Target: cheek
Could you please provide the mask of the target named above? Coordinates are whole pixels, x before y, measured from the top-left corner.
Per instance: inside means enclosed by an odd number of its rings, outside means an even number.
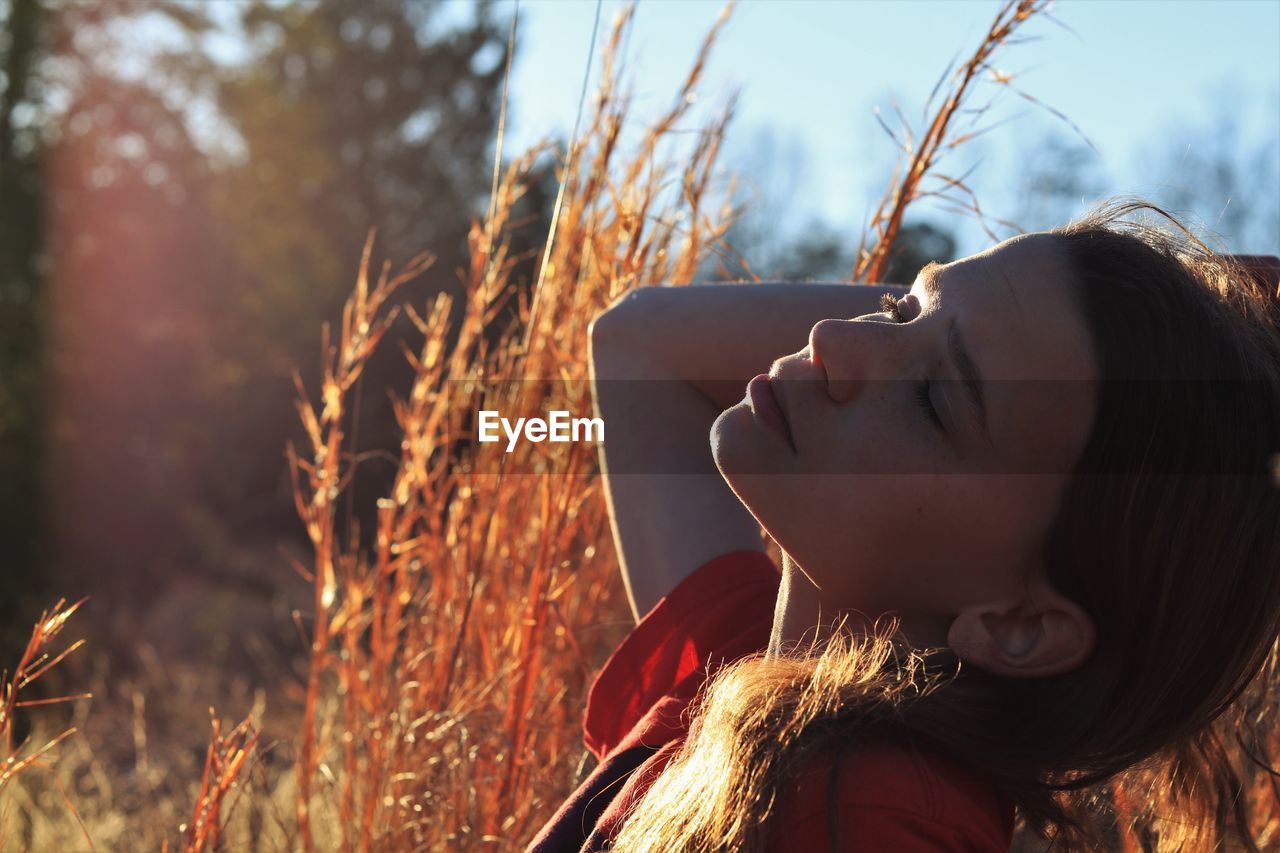
[[[824,601],[835,607],[861,607],[892,606],[889,595],[901,582],[910,562],[903,557],[917,546],[925,527],[921,520],[939,512],[929,497],[937,494],[936,478],[928,476],[880,475],[775,475],[739,478],[742,496],[768,533],[822,592]]]
[[[1069,475],[1074,469],[1092,426],[1093,419],[1092,386],[1081,382],[1011,382],[1006,410],[1016,413],[1008,421],[1008,435],[1013,437],[1001,446],[1000,471],[1032,475]]]
[[[918,495],[918,509],[911,534],[903,539],[922,562],[935,555],[953,560],[1002,561],[1022,546],[1020,531],[1025,528],[1035,500],[1035,492],[1026,488],[1028,477],[1020,475],[965,474],[935,478],[929,493]]]
[[[1042,477],[971,474],[890,474],[868,475],[787,473],[770,436],[761,433],[749,410],[730,409],[721,415],[712,430],[713,453],[725,480],[765,530],[819,588],[827,605],[879,612],[891,609],[949,609],[1002,591],[1025,560],[1037,534],[1037,520],[1048,511],[1043,498],[1053,489]]]
[[[904,606],[949,610],[1008,594],[1017,587],[1042,544],[1045,527],[1052,517],[1049,500],[1056,478],[1039,475],[972,475],[946,479],[938,484],[938,500],[928,503],[917,530],[905,539],[904,560],[909,561],[914,582],[903,587]]]
[[[1028,498],[1017,487],[1019,478],[986,478],[974,476],[899,475],[855,478],[842,495],[817,489],[807,518],[795,520],[798,540],[790,553],[823,592],[823,600],[832,607],[856,608],[878,613],[895,609],[907,611],[947,611],[1005,592],[1010,577],[1023,562],[1025,521],[1019,508]],[[837,513],[825,507],[841,507]]]

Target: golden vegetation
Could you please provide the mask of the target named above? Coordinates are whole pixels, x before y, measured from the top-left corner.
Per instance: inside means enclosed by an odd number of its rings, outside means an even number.
[[[690,283],[731,222],[727,185],[713,174],[733,103],[693,135],[682,124],[726,11],[706,40],[671,107],[645,127],[635,129],[615,59],[633,10],[618,15],[604,49],[602,77],[584,130],[557,175],[564,185],[557,226],[535,287],[514,280],[510,238],[522,225],[510,216],[548,143],[517,157],[498,177],[487,222],[473,222],[462,319],[452,327],[450,298],[442,294],[424,310],[392,302],[396,289],[433,263],[426,253],[397,273],[369,270],[372,235],[337,334],[323,330],[323,378],[316,399],[298,382],[306,448],[289,448],[297,509],[314,547],[313,565],[295,567],[315,584],[312,611],[299,617],[310,639],[310,661],[297,732],[263,732],[249,719],[223,733],[217,718],[193,804],[176,808],[182,822],[159,832],[182,849],[452,849],[490,844],[511,848],[528,840],[574,786],[588,756],[581,742],[581,714],[592,673],[629,627],[591,446],[524,444],[512,454],[482,452],[459,441],[479,408],[498,408],[512,418],[554,410],[591,411],[586,362],[588,321],[623,291],[648,282]],[[358,470],[347,432],[361,371],[401,310],[422,336],[417,346],[399,343],[416,374],[408,394],[394,406],[403,441],[393,488],[379,503],[375,548],[360,550],[358,531],[343,527],[340,499]],[[38,837],[66,839],[46,829]]]
[[[0,675],[0,849],[6,846],[12,798],[6,796],[7,789],[14,784],[20,773],[33,768],[49,770],[46,758],[58,744],[75,733],[76,729],[71,727],[50,738],[38,747],[33,747],[29,736],[15,744],[15,712],[20,708],[58,704],[89,698],[90,694],[69,695],[46,698],[22,699],[23,691],[52,670],[69,655],[85,643],[79,639],[60,652],[54,652],[52,646],[58,635],[83,601],[69,606],[61,599],[51,610],[44,612],[36,623],[12,676]],[[74,806],[62,790],[63,797],[72,816],[80,823]]]
[[[289,451],[297,510],[315,549],[312,565],[295,567],[315,585],[312,610],[298,618],[309,639],[309,663],[296,731],[262,732],[253,716],[225,731],[216,716],[202,771],[183,804],[175,793],[167,811],[182,821],[115,838],[156,840],[184,849],[467,849],[489,845],[508,849],[526,843],[588,770],[580,719],[593,672],[630,627],[606,519],[594,451],[587,445],[520,444],[511,455],[462,442],[480,408],[500,409],[507,417],[540,415],[552,409],[588,413],[587,322],[627,289],[654,282],[685,286],[714,254],[733,251],[721,241],[734,215],[715,168],[733,103],[691,137],[684,126],[705,62],[731,6],[707,37],[672,107],[629,139],[630,92],[620,88],[617,51],[633,10],[618,15],[603,51],[603,73],[586,128],[561,166],[562,202],[536,283],[513,281],[509,238],[522,226],[509,218],[547,144],[516,158],[496,179],[488,221],[472,223],[462,320],[450,327],[451,301],[444,294],[423,310],[392,302],[396,289],[433,263],[426,253],[393,275],[388,264],[372,276],[371,238],[336,338],[323,329],[323,379],[315,404],[300,381],[298,409],[309,441]],[[337,510],[361,460],[346,433],[361,371],[402,310],[422,336],[416,347],[399,343],[417,375],[394,411],[403,436],[393,488],[378,504],[376,546],[367,551]],[[900,141],[909,165],[895,176],[869,226],[874,245],[860,252],[856,276],[877,281],[909,203],[936,193],[920,189],[941,156],[975,134],[955,131],[951,121],[995,50],[1045,3],[1025,0],[1005,4],[978,51],[959,70],[920,142]],[[72,730],[46,740],[38,749],[12,742],[20,691],[63,658],[45,650],[76,608],[59,606],[41,620],[0,701],[0,847],[8,847],[6,816],[14,809],[43,810],[46,824],[63,820],[14,787],[19,772],[49,766],[51,752]],[[982,212],[961,178],[936,175],[942,186],[969,198],[972,212]],[[1259,797],[1258,812],[1271,839],[1277,822],[1271,797]],[[45,827],[24,838],[74,845],[65,831]],[[80,815],[67,796],[66,812],[79,828]],[[80,837],[92,844],[92,823]]]

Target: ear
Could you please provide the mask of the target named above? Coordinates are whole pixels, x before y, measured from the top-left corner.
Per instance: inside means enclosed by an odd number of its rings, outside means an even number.
[[[1035,581],[1025,597],[1019,600],[1005,599],[967,607],[956,616],[948,631],[948,644],[962,661],[995,674],[1013,677],[1042,677],[1071,671],[1081,665],[1093,651],[1096,631],[1091,617],[1074,602],[1057,592],[1046,580]]]

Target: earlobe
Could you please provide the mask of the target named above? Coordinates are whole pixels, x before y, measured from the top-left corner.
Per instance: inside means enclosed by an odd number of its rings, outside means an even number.
[[[948,644],[962,661],[995,674],[1013,677],[1042,677],[1071,671],[1081,665],[1092,652],[1094,644],[1094,627],[1092,619],[1081,607],[1046,584],[1036,584],[1037,588],[1022,600],[1001,600],[967,607],[956,616],[948,632]]]

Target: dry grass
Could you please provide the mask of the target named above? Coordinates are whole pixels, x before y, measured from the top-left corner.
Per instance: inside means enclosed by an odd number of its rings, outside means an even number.
[[[145,795],[164,804],[123,813],[111,795],[110,770],[86,752],[54,779],[93,778],[94,785],[80,785],[88,827],[73,841],[67,819],[45,813],[22,837],[32,846],[72,847],[92,837],[104,846],[212,849],[431,849],[512,848],[527,842],[584,774],[589,758],[581,743],[581,715],[592,674],[630,626],[609,532],[594,448],[583,444],[522,443],[511,455],[463,441],[479,408],[497,408],[510,418],[559,409],[588,414],[587,322],[627,289],[650,283],[687,284],[714,253],[731,251],[720,242],[733,216],[712,176],[733,103],[674,155],[706,59],[729,7],[706,40],[673,105],[627,143],[630,94],[621,90],[615,59],[632,10],[616,19],[602,54],[604,72],[586,128],[561,167],[563,203],[534,288],[513,280],[512,211],[546,145],[527,152],[498,175],[487,221],[473,223],[462,320],[450,329],[451,302],[444,295],[421,311],[392,302],[397,288],[433,262],[421,255],[396,274],[370,271],[371,239],[336,336],[323,330],[323,380],[315,398],[298,382],[307,446],[289,449],[297,510],[314,548],[312,564],[295,566],[313,585],[311,610],[297,618],[309,639],[309,668],[288,728],[262,734],[261,708],[223,735],[217,716],[202,769],[186,788],[162,788],[165,769],[136,727],[134,769]],[[403,310],[422,336],[415,348],[399,343],[416,374],[408,394],[394,406],[403,440],[392,491],[378,502],[376,547],[366,552],[338,509],[361,459],[348,434],[362,369]],[[932,119],[919,147],[909,141],[910,166],[893,180],[870,227],[875,246],[860,255],[858,276],[877,281],[908,204],[929,195],[919,187],[940,156],[973,135],[948,135],[973,80],[1017,27],[1045,4],[1008,3]],[[12,805],[29,816],[45,809],[38,783],[14,785],[18,770],[45,766],[62,733],[39,748],[13,747],[11,733],[18,691],[60,660],[43,651],[75,608],[58,608],[41,620],[0,706],[4,769],[0,779],[0,848]],[[1256,793],[1264,840],[1276,837],[1272,778],[1261,776]],[[494,328],[514,298],[515,323]],[[144,814],[166,825],[128,828]],[[963,181],[941,176],[944,185],[964,191]]]
[[[190,822],[179,827],[182,832],[181,844],[184,851],[222,850],[226,816],[235,807],[235,798],[230,794],[242,794],[244,789],[240,784],[240,777],[254,762],[261,733],[255,730],[251,719],[244,720],[225,735],[221,734],[221,724],[211,710],[213,732],[208,749],[199,789],[195,799],[195,811]]]
[[[84,600],[69,606],[61,599],[51,610],[43,613],[37,622],[11,677],[6,673],[0,675],[0,849],[8,849],[10,834],[10,807],[13,800],[6,795],[21,773],[35,769],[50,771],[48,759],[60,743],[75,733],[75,727],[70,727],[49,738],[36,738],[34,742],[43,744],[33,748],[33,737],[29,735],[15,744],[16,711],[21,708],[56,705],[92,697],[89,693],[41,698],[22,699],[25,690],[52,670],[68,656],[83,645],[84,640],[78,640],[57,654],[51,648],[58,635]],[[74,805],[54,775],[50,774],[71,816],[80,827],[86,840],[92,844]]]
[[[1047,11],[1051,0],[1003,0],[984,37],[964,63],[944,71],[924,105],[925,129],[917,142],[908,121],[894,105],[900,128],[896,134],[876,113],[881,126],[898,147],[900,159],[872,216],[858,250],[853,280],[868,283],[881,282],[890,262],[890,254],[909,205],[927,198],[943,209],[975,217],[994,242],[999,239],[990,226],[991,222],[1021,232],[1017,224],[990,216],[982,209],[977,196],[966,182],[975,165],[961,176],[940,172],[941,161],[966,143],[999,125],[976,126],[1005,89],[1046,110],[1072,127],[1090,147],[1094,146],[1066,116],[1013,86],[1014,76],[992,65],[993,59],[1004,47],[1028,40],[1016,34],[1034,17],[1052,20]],[[967,108],[967,104],[983,82],[996,86],[997,93],[981,107]],[[930,115],[930,108],[941,90],[943,94],[940,106]]]
[[[617,19],[605,50],[604,79],[588,127],[569,158],[555,236],[533,295],[518,306],[518,321],[493,339],[491,326],[513,291],[509,214],[541,148],[522,156],[501,176],[489,223],[473,223],[467,302],[452,347],[446,347],[450,301],[442,295],[423,315],[406,306],[424,341],[417,352],[404,352],[417,373],[410,394],[394,407],[404,440],[393,488],[379,503],[375,553],[352,551],[336,525],[335,502],[350,477],[353,456],[342,452],[351,388],[396,309],[389,300],[396,287],[431,261],[421,258],[393,278],[386,267],[370,287],[368,252],[336,346],[327,345],[319,406],[299,404],[311,445],[305,455],[291,451],[299,510],[315,547],[315,610],[310,619],[312,662],[296,772],[296,843],[301,847],[436,849],[526,842],[573,787],[584,758],[579,721],[592,671],[627,629],[592,446],[527,444],[512,454],[496,454],[462,442],[478,409],[500,409],[507,417],[540,415],[552,409],[591,412],[585,357],[588,321],[620,293],[643,282],[687,283],[726,223],[709,216],[711,174],[729,112],[703,131],[679,173],[656,161],[685,113],[716,32],[710,35],[674,107],[641,133],[632,151],[622,149],[628,96],[618,94],[614,58],[630,12]],[[673,177],[681,193],[661,209],[659,195]]]
[[[591,445],[529,445],[513,454],[494,454],[460,442],[478,408],[500,408],[506,416],[542,414],[554,408],[589,414],[587,322],[626,289],[652,282],[689,283],[729,226],[728,188],[712,178],[732,103],[690,140],[683,122],[726,11],[708,36],[671,108],[640,129],[628,118],[630,94],[620,88],[616,55],[633,10],[618,15],[603,51],[603,75],[583,132],[560,166],[563,200],[535,287],[513,280],[511,212],[550,144],[535,146],[498,175],[488,219],[472,225],[462,320],[450,329],[451,301],[443,294],[423,311],[392,303],[395,290],[433,262],[425,253],[396,274],[369,270],[372,236],[338,331],[323,330],[323,378],[314,403],[300,381],[298,409],[309,441],[304,449],[288,448],[298,511],[314,548],[312,564],[294,566],[315,586],[312,607],[297,618],[309,637],[309,669],[296,730],[263,735],[249,719],[222,736],[217,718],[198,786],[171,829],[146,835],[184,849],[452,849],[486,845],[513,847],[528,840],[574,786],[588,756],[581,742],[581,713],[592,674],[629,627]],[[402,310],[422,335],[417,347],[400,344],[416,373],[410,392],[394,406],[403,441],[392,492],[378,502],[376,548],[366,553],[339,511],[360,459],[347,436],[362,369]],[[47,827],[25,838],[64,844],[66,832]],[[76,763],[80,776],[105,770],[90,753]],[[515,294],[515,321],[495,328]],[[112,808],[93,809],[96,822],[106,823]],[[146,734],[134,732],[142,765]],[[25,810],[38,808],[35,793],[22,800]],[[120,845],[129,843],[120,832],[103,832]]]
[[[297,618],[310,639],[309,669],[296,730],[262,735],[249,719],[222,736],[218,722],[190,805],[165,810],[182,821],[130,837],[114,825],[110,778],[93,787],[92,834],[120,846],[162,838],[183,849],[451,849],[489,844],[510,848],[527,840],[574,786],[588,756],[581,742],[581,712],[592,673],[630,626],[605,517],[593,447],[541,444],[497,457],[460,442],[478,408],[500,408],[509,416],[541,414],[553,408],[589,414],[587,322],[626,289],[652,282],[689,283],[729,226],[731,187],[719,187],[712,176],[732,104],[695,135],[681,125],[728,7],[700,51],[671,108],[640,129],[628,118],[630,94],[620,88],[616,56],[633,10],[618,15],[603,51],[603,74],[582,135],[560,165],[563,199],[535,288],[513,279],[511,212],[550,144],[537,145],[498,175],[488,221],[473,223],[462,320],[450,329],[450,301],[444,294],[424,310],[393,304],[394,291],[433,262],[425,253],[393,276],[386,265],[375,279],[369,265],[372,236],[339,330],[323,332],[323,377],[315,405],[299,381],[299,411],[309,441],[305,449],[289,448],[297,510],[315,549],[311,566],[295,565],[315,585],[312,607]],[[362,369],[402,309],[423,336],[418,346],[401,345],[417,376],[394,410],[404,437],[393,488],[378,504],[376,548],[364,553],[338,510],[359,462],[347,434]],[[134,731],[136,779],[165,771],[143,731]],[[70,778],[113,775],[90,749],[62,766]],[[66,845],[65,828],[51,817],[24,834],[25,843]],[[15,801],[28,814],[42,809],[41,788],[36,782]],[[146,795],[174,800],[179,795],[139,781]],[[516,293],[515,322],[495,328]]]

